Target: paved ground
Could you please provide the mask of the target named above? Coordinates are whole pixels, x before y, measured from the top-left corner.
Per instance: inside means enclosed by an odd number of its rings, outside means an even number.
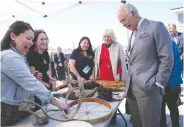
[[[180,127],[184,127],[184,104],[179,106],[180,122]],[[122,118],[120,117],[122,116],[118,116],[117,119],[117,124],[112,126],[112,124],[111,126],[110,123],[108,127],[124,127],[125,124]],[[170,120],[170,115],[169,115],[170,113],[167,107],[166,106],[167,121],[167,127],[172,127],[171,118]],[[126,114],[124,114],[124,116],[126,120],[128,125],[127,127],[133,127],[130,121],[130,116]],[[122,113],[125,113],[125,100],[120,104],[119,108]],[[181,87],[182,93],[181,91],[182,98],[181,96],[181,101],[184,102],[184,84],[182,84]],[[184,82],[184,77],[183,80]]]
[[[108,127],[124,127],[125,124],[122,118],[120,118],[122,117],[118,115],[117,117],[117,121],[116,125],[110,125],[109,123]],[[183,120],[184,122],[184,116],[183,118],[184,114],[184,105],[180,105],[182,106],[179,106],[180,118],[180,127],[183,127],[184,126],[183,122],[184,124]],[[169,113],[170,115],[168,108],[166,109],[167,119],[167,127],[172,127],[171,118],[170,120],[170,116]],[[127,122],[128,126],[126,127],[133,127],[130,121],[130,116],[126,114],[124,114],[124,116]],[[125,113],[125,99],[120,105],[119,109],[120,109],[122,113]]]
[[[179,107],[180,121],[180,127],[184,127],[184,116],[183,118],[184,114],[184,105],[180,105]],[[113,126],[109,124],[108,127],[124,127],[125,124],[122,118],[120,117],[122,116],[117,116],[117,121],[116,125],[113,125]],[[167,120],[167,127],[172,127],[171,118],[170,120],[170,115],[169,115],[170,113],[168,109],[169,108],[166,108]],[[130,121],[130,116],[126,114],[124,114],[124,116],[126,120],[128,125],[127,127],[133,127]],[[125,113],[125,100],[120,104],[119,108],[122,113]],[[183,83],[181,86],[182,91],[181,93],[183,96],[181,98],[182,102],[184,102],[184,85]],[[184,79],[183,80],[184,82]]]

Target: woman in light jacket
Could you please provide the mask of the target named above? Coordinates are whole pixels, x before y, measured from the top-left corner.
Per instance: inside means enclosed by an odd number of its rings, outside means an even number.
[[[111,29],[106,29],[103,35],[103,43],[99,45],[95,51],[95,79],[113,81],[118,82],[124,80],[126,80],[126,72],[127,74],[126,63],[123,48],[121,44],[117,42],[116,43],[116,38],[113,30]],[[117,123],[116,122],[116,114],[115,114],[112,119],[110,123],[113,124]]]
[[[61,102],[56,99],[53,95],[41,82],[36,79],[34,75],[30,72],[28,63],[26,60],[25,56],[33,43],[32,41],[34,37],[33,29],[28,23],[21,21],[15,21],[9,28],[1,42],[1,125],[4,126],[10,126],[14,124],[28,115],[28,113],[17,110],[19,109],[19,105],[23,104],[27,99],[29,100],[33,100],[34,98],[33,94],[34,95],[38,97],[43,103],[51,103],[56,106],[60,109],[63,110],[68,108],[67,104]]]
[[[99,45],[95,51],[95,68],[96,66],[95,73],[95,78],[101,80],[107,80],[119,82],[119,81],[127,79],[126,78],[126,71],[127,73],[125,58],[123,48],[121,44],[117,42],[116,43],[116,38],[113,30],[111,29],[106,29],[103,35],[103,43]]]

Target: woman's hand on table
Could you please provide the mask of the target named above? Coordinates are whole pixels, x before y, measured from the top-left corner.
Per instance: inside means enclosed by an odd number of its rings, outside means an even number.
[[[52,84],[52,90],[55,91],[56,89],[56,83]]]
[[[83,78],[79,76],[77,76],[78,83],[83,84],[85,83],[83,82],[87,81]]]
[[[119,82],[120,80],[120,74],[117,74],[116,78],[115,76],[115,82]]]
[[[53,91],[56,90],[56,80],[54,78],[50,77],[49,78],[49,83],[51,86]]]
[[[58,107],[59,109],[64,110],[68,110],[69,106],[68,104],[63,102],[58,102],[60,103]]]
[[[93,74],[88,78],[93,81],[95,80],[94,74]]]
[[[55,97],[53,97],[51,101],[51,105],[52,104],[56,106],[61,110],[67,110],[69,107],[70,106],[66,103],[60,101]]]

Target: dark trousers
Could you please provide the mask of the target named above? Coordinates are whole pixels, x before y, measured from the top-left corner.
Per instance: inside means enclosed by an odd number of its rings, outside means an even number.
[[[52,76],[55,80],[56,79],[58,78],[56,74],[56,70],[52,70]]]
[[[58,80],[61,80],[59,81],[63,80],[67,79],[65,77],[65,70],[64,66],[61,66],[61,68],[58,64],[57,68]]]
[[[180,87],[174,88],[170,86],[167,86],[166,89],[166,93],[164,97],[163,95],[162,108],[161,115],[161,119],[160,126],[163,127],[167,127],[166,124],[166,116],[165,109],[166,103],[170,111],[170,114],[172,123],[172,127],[179,127],[179,114],[177,102],[179,97],[180,91],[181,93],[181,89]]]
[[[52,62],[51,63],[51,67],[52,77],[56,79],[57,79],[56,68],[55,70],[54,64],[56,63]]]

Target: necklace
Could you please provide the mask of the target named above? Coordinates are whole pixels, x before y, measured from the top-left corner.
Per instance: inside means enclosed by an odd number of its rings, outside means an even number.
[[[108,60],[109,57],[110,57],[110,53],[108,49],[105,45],[105,52],[104,50],[105,56],[105,61],[103,61],[107,64],[107,68],[110,69],[111,69],[111,64]],[[108,56],[108,51],[109,53],[109,54]]]

